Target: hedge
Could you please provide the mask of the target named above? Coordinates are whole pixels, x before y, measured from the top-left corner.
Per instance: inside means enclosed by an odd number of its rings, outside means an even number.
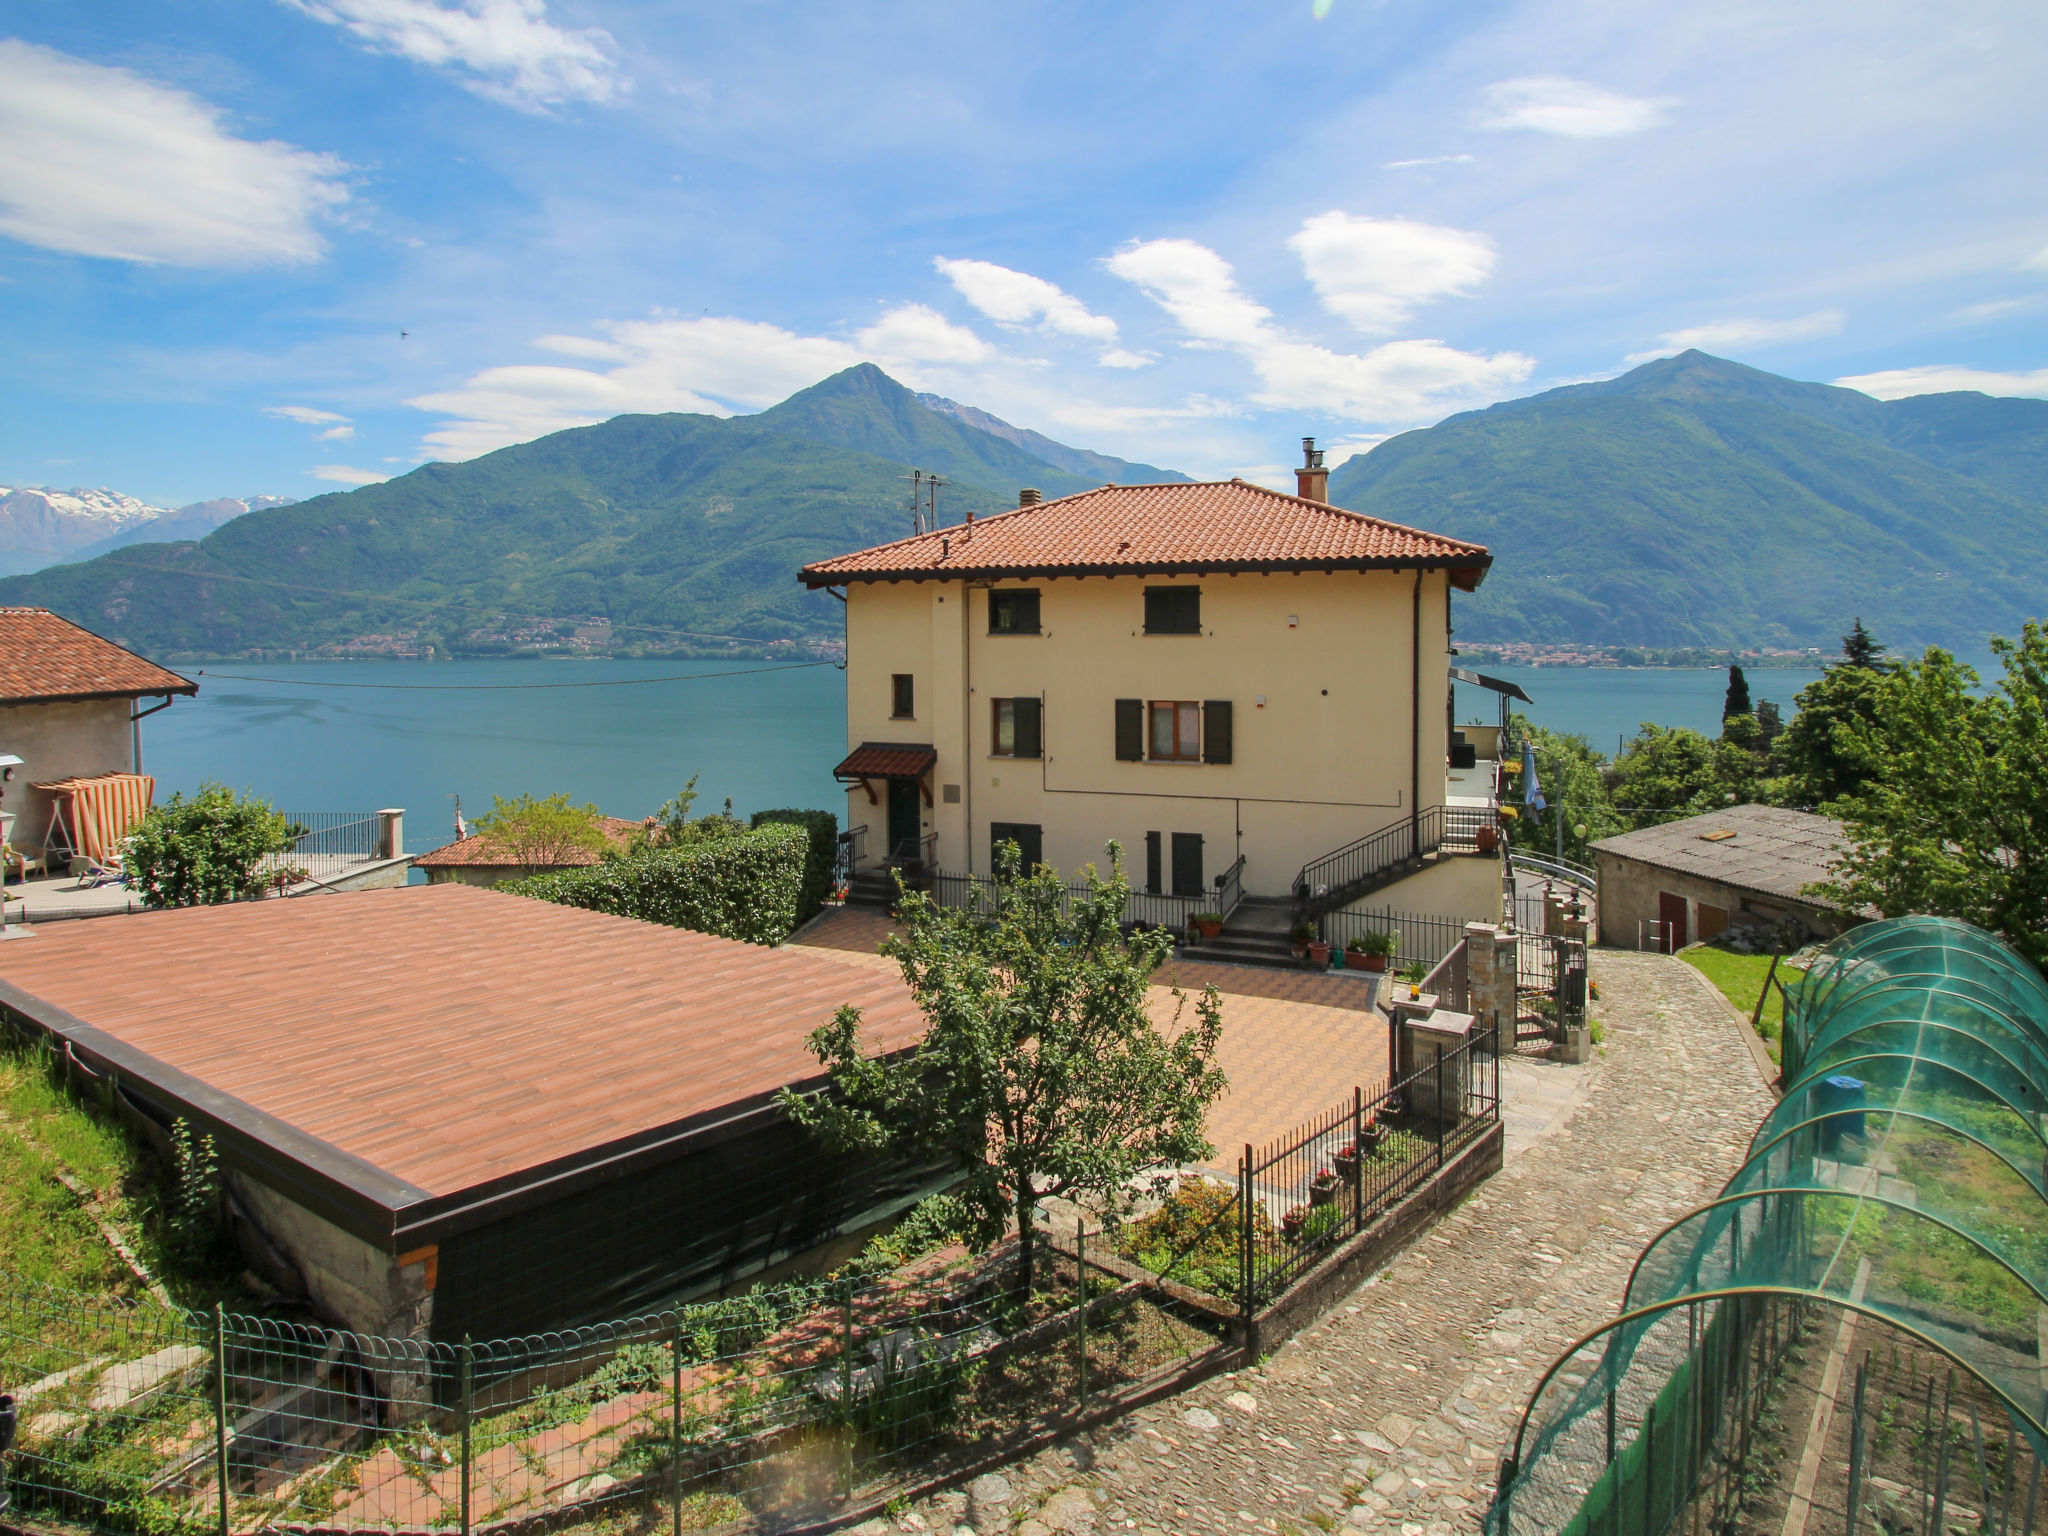
[[[837,867],[838,819],[833,812],[819,810],[778,809],[756,812],[751,819],[752,827],[759,828],[766,824],[788,824],[805,828],[809,838],[797,922],[799,927],[818,913],[832,894]]]
[[[772,823],[729,837],[681,847],[644,850],[591,867],[554,872],[506,883],[500,889],[525,896],[764,945],[778,944],[797,927],[810,839],[803,827]]]

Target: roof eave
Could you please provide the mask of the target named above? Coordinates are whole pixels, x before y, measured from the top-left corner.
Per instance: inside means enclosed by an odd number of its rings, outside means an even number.
[[[1493,561],[1490,552],[1444,555],[1221,561],[1196,560],[982,567],[963,566],[940,569],[925,566],[854,571],[822,571],[812,566],[800,570],[798,579],[810,589],[874,582],[1043,579],[1161,575],[1334,573],[1348,571],[1447,569],[1461,590],[1475,590]],[[1469,586],[1458,578],[1469,576]]]
[[[0,696],[0,707],[65,702],[86,702],[103,700],[166,696],[197,696],[199,684],[182,680],[178,686],[158,686],[78,692],[8,696]]]

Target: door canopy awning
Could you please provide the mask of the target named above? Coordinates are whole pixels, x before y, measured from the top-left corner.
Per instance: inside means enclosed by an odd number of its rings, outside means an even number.
[[[865,742],[849,754],[834,770],[834,777],[843,783],[876,778],[893,779],[922,779],[936,762],[936,749],[928,744]]]
[[[936,761],[936,749],[928,744],[865,742],[849,754],[834,770],[835,779],[846,785],[861,784],[870,803],[880,803],[874,785],[874,780],[911,781],[918,783],[926,805],[932,804],[931,787],[925,778]]]

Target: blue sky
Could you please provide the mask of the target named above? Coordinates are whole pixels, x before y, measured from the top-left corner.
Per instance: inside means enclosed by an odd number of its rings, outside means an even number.
[[[1709,7],[1550,0],[1322,0],[1154,5],[622,0],[5,0],[0,35],[0,484],[105,485],[163,504],[258,492],[302,497],[629,410],[754,411],[857,359],[1066,441],[1203,474],[1277,478],[1304,432],[1351,450],[1463,408],[1613,372],[1684,345],[1889,395],[1952,387],[2048,396],[2047,6],[1999,1],[1721,0]]]

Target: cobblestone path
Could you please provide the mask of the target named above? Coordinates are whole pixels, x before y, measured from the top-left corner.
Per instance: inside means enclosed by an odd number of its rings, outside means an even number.
[[[1594,959],[1606,1045],[1584,1069],[1519,1063],[1503,1074],[1510,1133],[1507,1166],[1445,1220],[1261,1366],[1214,1379],[889,1521],[870,1521],[862,1536],[895,1529],[982,1536],[1136,1531],[1149,1536],[1354,1529],[1431,1536],[1475,1528],[1535,1377],[1568,1345],[1614,1311],[1631,1264],[1650,1236],[1724,1184],[1772,1099],[1733,1014],[1692,967],[1668,957],[1602,952]]]

